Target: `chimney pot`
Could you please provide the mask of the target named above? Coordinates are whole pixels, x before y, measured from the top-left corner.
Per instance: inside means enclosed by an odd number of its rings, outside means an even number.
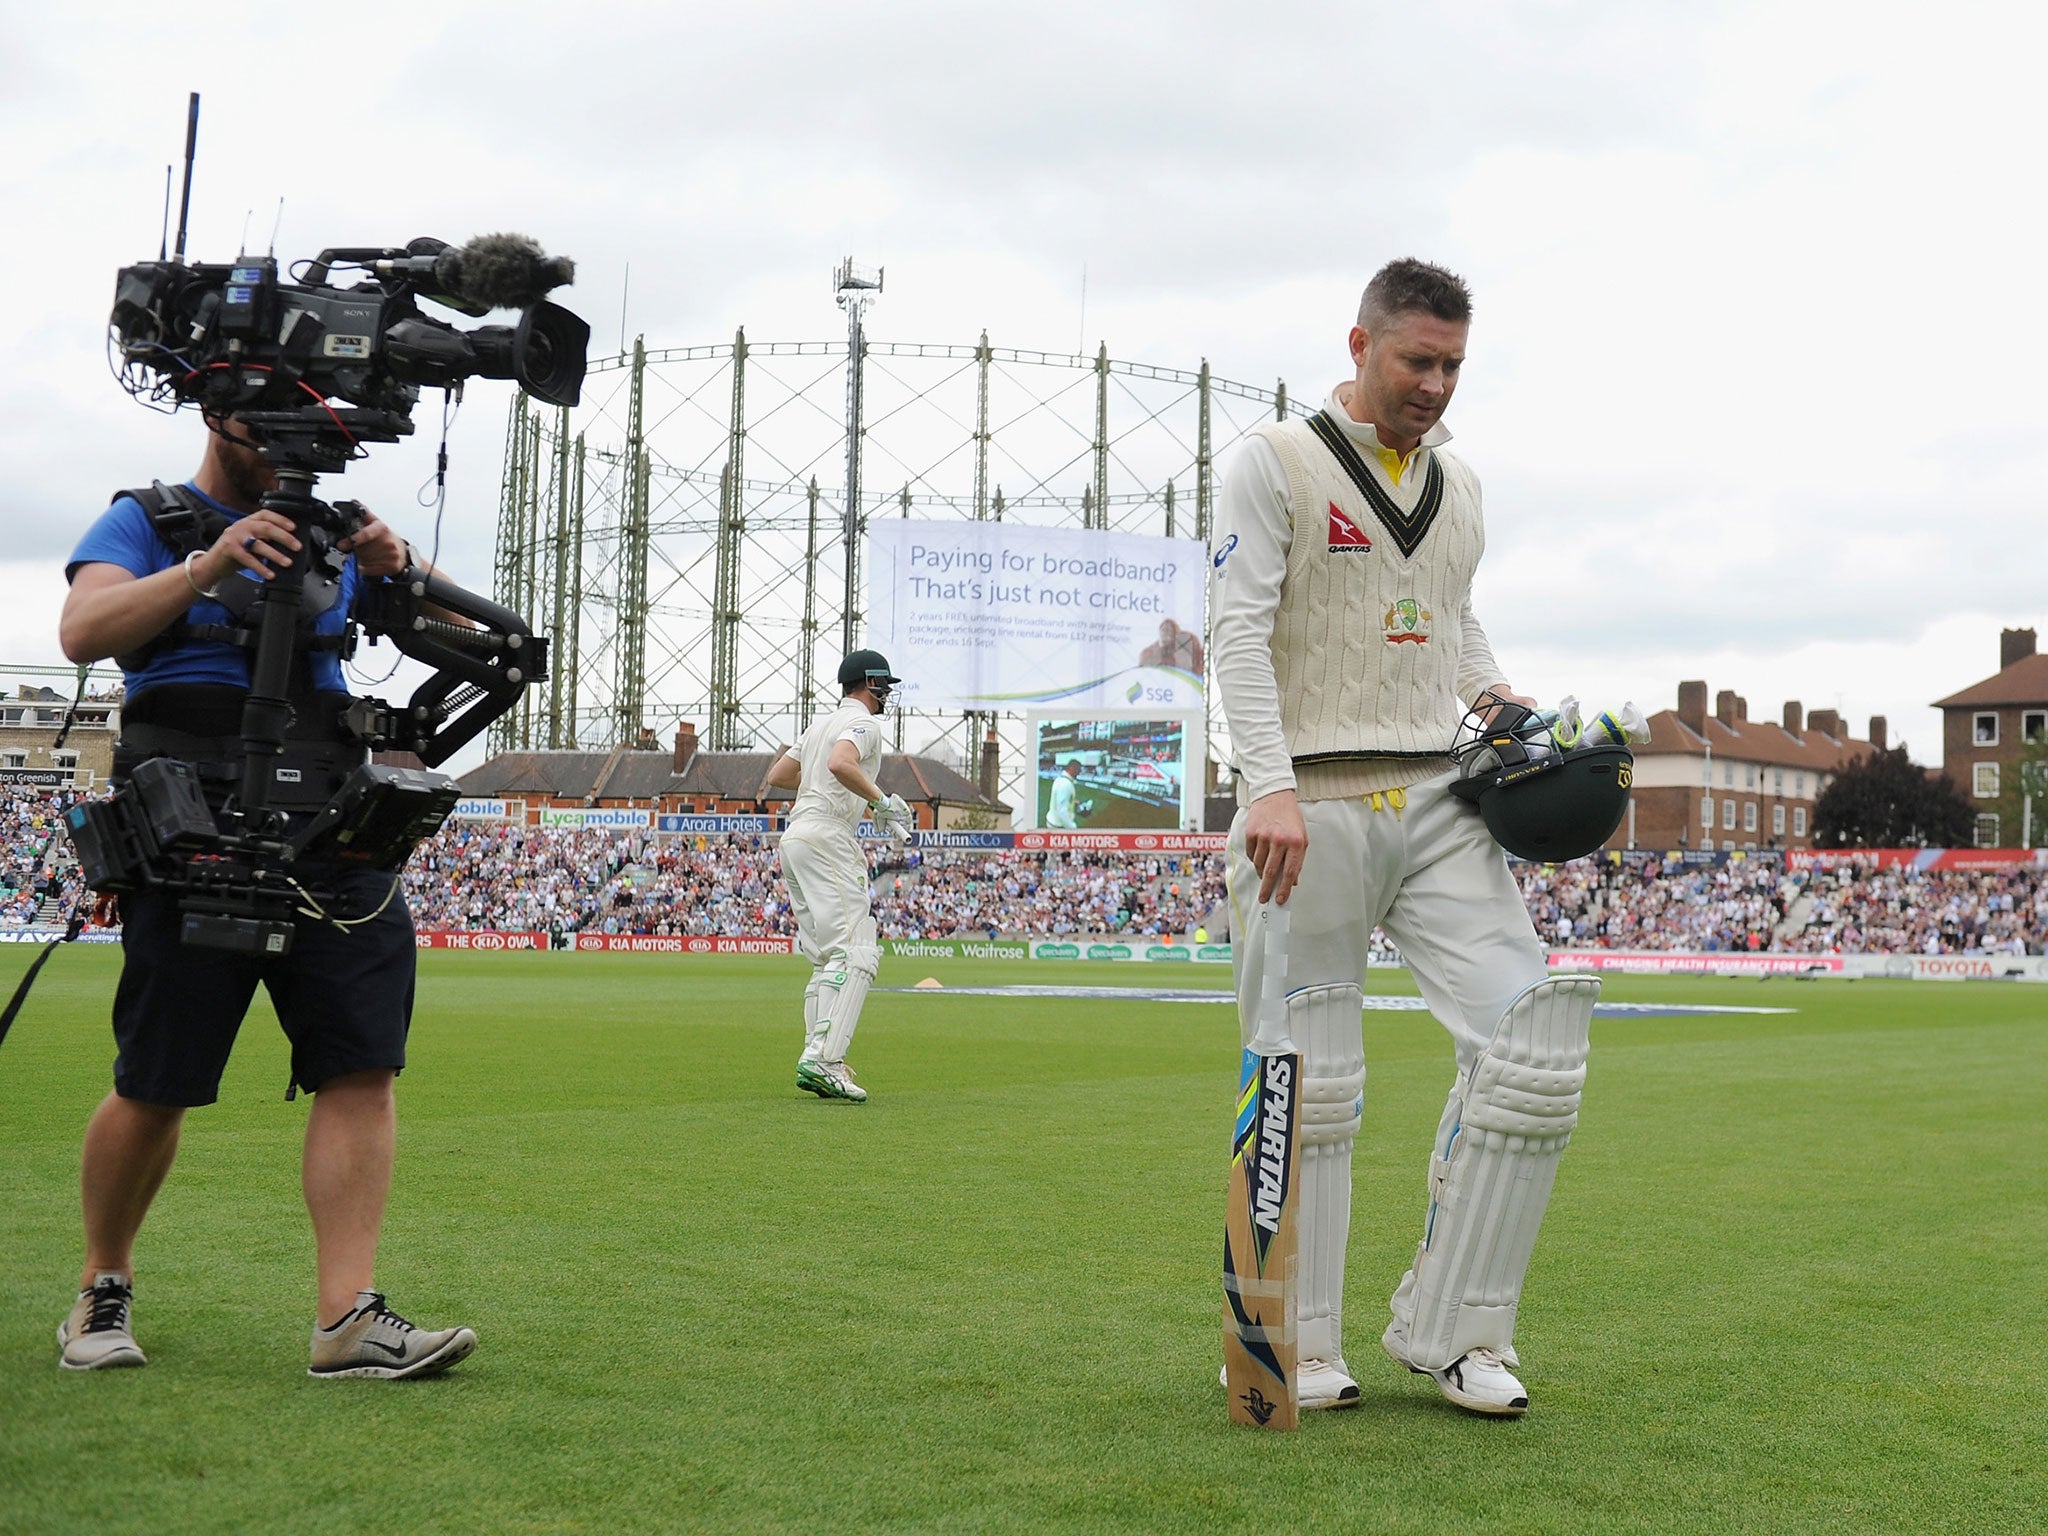
[[[1804,727],[1804,713],[1800,701],[1786,701],[1783,712],[1783,728],[1795,736],[1800,735]]]
[[[1738,718],[1738,699],[1733,690],[1724,689],[1717,692],[1715,702],[1715,717],[1725,726],[1732,726]]]
[[[2005,670],[2018,662],[2036,654],[2036,630],[2029,628],[2002,629],[2000,640],[2000,671]]]
[[[679,722],[674,740],[673,761],[673,771],[680,773],[686,769],[697,751],[698,735],[694,722]]]
[[[1876,751],[1881,753],[1888,750],[1887,738],[1888,732],[1888,725],[1886,717],[1880,715],[1870,717],[1869,726],[1869,740]]]

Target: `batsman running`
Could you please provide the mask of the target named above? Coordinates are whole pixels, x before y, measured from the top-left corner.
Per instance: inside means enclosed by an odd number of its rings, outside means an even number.
[[[1381,1344],[1397,1363],[1432,1378],[1449,1401],[1480,1414],[1521,1415],[1529,1405],[1514,1346],[1517,1304],[1560,1154],[1576,1121],[1597,981],[1548,976],[1544,953],[1487,821],[1449,789],[1459,773],[1451,751],[1471,705],[1525,716],[1531,701],[1510,692],[1471,605],[1471,584],[1484,544],[1480,488],[1440,425],[1465,361],[1471,295],[1461,278],[1423,261],[1395,260],[1371,279],[1348,339],[1354,371],[1314,417],[1261,425],[1236,457],[1224,485],[1211,550],[1212,674],[1222,694],[1237,771],[1239,805],[1230,834],[1230,893],[1240,935],[1256,901],[1284,902],[1291,914],[1286,980],[1289,1034],[1301,1057],[1299,1404],[1303,1410],[1355,1406],[1360,1391],[1345,1361],[1341,1331],[1353,1146],[1364,1108],[1362,985],[1375,924],[1401,948],[1429,1008],[1455,1042],[1457,1074],[1427,1166],[1428,1206],[1414,1263],[1395,1288]],[[1234,945],[1239,1012],[1248,1033],[1257,1019],[1266,958],[1259,944]]]
[[[843,695],[839,707],[810,726],[773,764],[765,782],[796,794],[780,847],[784,878],[799,933],[799,949],[815,966],[804,996],[805,1043],[797,1067],[796,1086],[821,1098],[864,1103],[869,1096],[847,1066],[846,1057],[868,990],[879,969],[880,951],[870,904],[868,863],[857,837],[863,814],[900,843],[907,841],[913,815],[900,795],[885,795],[876,781],[882,758],[882,730],[877,720],[898,680],[879,651],[857,650],[844,657],[836,676]]]

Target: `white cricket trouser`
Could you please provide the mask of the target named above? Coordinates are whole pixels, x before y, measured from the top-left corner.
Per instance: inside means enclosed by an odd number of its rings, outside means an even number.
[[[796,822],[783,836],[780,847],[784,878],[797,924],[799,949],[813,964],[814,972],[805,994],[806,1059],[843,1060],[871,982],[878,972],[880,956],[876,927],[869,904],[867,861],[851,829],[814,821]]]
[[[1453,1037],[1458,1069],[1438,1136],[1441,1145],[1458,1122],[1458,1084],[1489,1044],[1502,1014],[1525,989],[1548,976],[1544,954],[1503,854],[1476,810],[1448,793],[1450,771],[1397,792],[1301,805],[1309,841],[1301,876],[1291,895],[1287,992],[1323,986],[1363,987],[1373,927],[1382,926],[1407,959],[1427,1007]],[[1305,1124],[1301,1218],[1303,1288],[1299,1336],[1302,1355],[1340,1359],[1343,1269],[1349,1222],[1351,1138],[1358,1119],[1331,1110],[1337,1119],[1311,1153]],[[1305,1098],[1313,1102],[1324,1079],[1346,1098],[1356,1089],[1362,1114],[1362,1038],[1347,1034],[1341,1042],[1317,1030],[1304,1042]],[[1230,887],[1235,937],[1248,933],[1260,879],[1244,851],[1245,809],[1239,809],[1230,832]],[[1264,970],[1263,947],[1240,940],[1232,946],[1240,1017],[1247,1036],[1257,1018]]]

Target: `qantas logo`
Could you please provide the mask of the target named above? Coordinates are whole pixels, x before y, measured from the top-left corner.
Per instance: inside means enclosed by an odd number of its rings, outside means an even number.
[[[1329,528],[1328,547],[1331,552],[1369,552],[1372,547],[1371,540],[1357,524],[1332,501],[1328,504]]]

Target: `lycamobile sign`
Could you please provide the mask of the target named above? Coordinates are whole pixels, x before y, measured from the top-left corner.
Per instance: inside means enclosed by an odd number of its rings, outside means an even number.
[[[884,940],[883,947],[887,955],[914,958],[967,958],[983,960],[1022,960],[1030,957],[1030,947],[1022,941],[961,940],[953,939],[922,939],[918,940]]]

